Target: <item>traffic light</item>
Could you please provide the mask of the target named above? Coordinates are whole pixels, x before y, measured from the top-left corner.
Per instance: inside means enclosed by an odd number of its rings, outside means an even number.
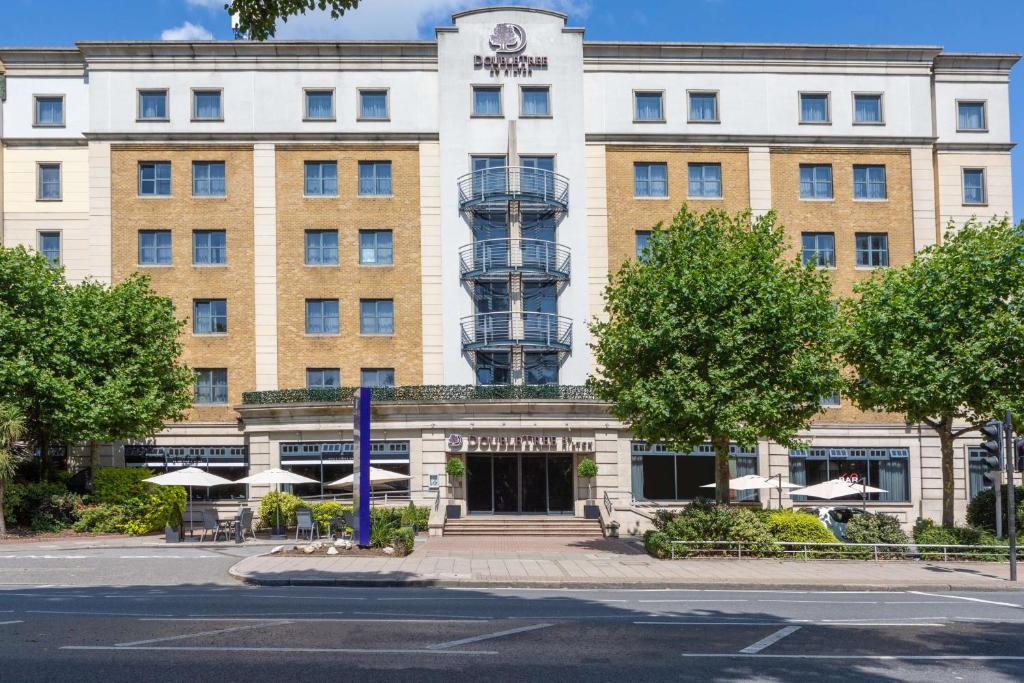
[[[1000,475],[1002,467],[1002,454],[1003,432],[1002,423],[997,420],[991,420],[979,429],[986,440],[979,446],[986,454],[980,459],[983,470],[982,475],[985,486],[989,488],[993,488],[999,485],[1001,479]]]

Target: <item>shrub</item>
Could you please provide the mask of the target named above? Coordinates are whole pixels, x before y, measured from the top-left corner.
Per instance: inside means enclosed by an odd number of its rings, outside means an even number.
[[[71,527],[76,531],[81,532],[104,533],[119,533],[123,531],[125,522],[124,511],[121,506],[106,504],[84,506],[80,511],[78,520]]]
[[[676,555],[694,554],[713,555],[727,554],[736,549],[728,545],[711,543],[713,541],[725,541],[742,542],[744,553],[763,555],[777,554],[778,549],[767,527],[758,516],[749,510],[700,502],[695,502],[674,519],[666,524],[665,532],[673,540],[696,542],[686,547],[677,547]]]
[[[36,532],[56,532],[71,527],[78,518],[82,503],[80,496],[66,492],[49,496],[40,501],[31,514],[31,529]]]
[[[327,533],[330,521],[336,516],[340,516],[344,510],[351,511],[351,506],[344,506],[342,503],[334,501],[322,501],[324,502],[309,504],[308,506],[313,518],[323,533]]]
[[[449,478],[461,477],[465,472],[465,467],[461,458],[456,457],[452,457],[448,459],[445,467],[445,471]]]
[[[966,520],[968,525],[974,527],[995,532],[995,494],[993,488],[978,493],[968,506]],[[1024,530],[1024,486],[1017,486],[1015,495],[1016,515],[1016,528]],[[1003,508],[1002,514],[1003,530],[1007,529],[1008,517],[1006,513],[1007,485],[1003,485],[1001,493],[1002,494]]]
[[[274,527],[277,517],[277,508],[280,504],[280,519],[283,526],[294,526],[296,522],[295,510],[305,505],[301,499],[289,493],[273,491],[267,494],[261,500],[258,511],[258,525],[262,530]]]
[[[392,542],[397,554],[402,555],[407,555],[413,551],[415,542],[413,530],[409,527],[403,527],[396,530],[393,535]]]
[[[371,515],[370,542],[372,547],[385,547],[392,544],[396,533],[399,528],[399,521],[387,515]]]
[[[20,526],[31,526],[37,510],[54,496],[61,496],[67,493],[65,485],[59,482],[21,482],[10,484],[5,488],[5,518],[9,524],[16,524]],[[43,520],[39,520],[44,524]]]
[[[880,514],[865,514],[855,515],[846,525],[845,539],[847,543],[884,544],[905,544],[909,542],[908,536],[901,528],[898,520],[894,516],[878,513]],[[888,553],[881,553],[886,555],[902,553]]]
[[[402,510],[400,523],[404,527],[415,527],[416,531],[422,531],[427,529],[429,525],[429,508],[421,506],[416,506],[411,500],[409,505]]]
[[[153,472],[144,468],[134,468],[108,467],[99,469],[93,477],[93,496],[98,503],[120,504],[129,499],[141,496],[152,486],[142,480],[153,476]]]
[[[585,479],[592,479],[597,476],[598,472],[595,462],[589,458],[584,458],[578,463],[577,472],[579,477]]]
[[[1005,545],[987,530],[971,527],[960,527],[948,528],[936,525],[932,520],[920,519],[915,526],[913,535],[915,543],[926,545]],[[1005,556],[997,552],[971,552],[964,549],[957,549],[950,551],[953,559],[992,560],[1003,560]],[[922,559],[945,559],[949,556],[940,549],[933,550],[919,550]]]
[[[652,556],[664,559],[671,557],[671,539],[668,534],[662,531],[654,530],[650,530],[645,533],[643,538],[645,550]]]
[[[653,524],[656,530],[663,532],[665,532],[669,523],[678,518],[681,513],[682,512],[658,509],[654,513]]]
[[[822,543],[838,543],[838,539],[834,535],[817,517],[803,512],[792,510],[775,510],[766,515],[766,525],[776,541],[791,542]]]

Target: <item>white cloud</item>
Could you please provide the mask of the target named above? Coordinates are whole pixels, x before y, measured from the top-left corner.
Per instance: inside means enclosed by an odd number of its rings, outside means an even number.
[[[355,10],[346,12],[340,20],[333,20],[328,12],[314,12],[290,17],[288,22],[278,22],[276,39],[410,39],[420,37],[433,38],[432,30],[435,26],[448,25],[453,12],[486,4],[508,4],[507,0],[500,2],[483,3],[479,0],[367,0]],[[569,13],[572,20],[578,21],[590,13],[590,0],[531,0],[522,3]]]
[[[193,24],[187,21],[180,26],[164,30],[161,34],[161,40],[212,40],[213,36],[208,30],[201,25]]]
[[[186,0],[186,4],[191,7],[196,7],[211,10],[223,10],[227,0]]]

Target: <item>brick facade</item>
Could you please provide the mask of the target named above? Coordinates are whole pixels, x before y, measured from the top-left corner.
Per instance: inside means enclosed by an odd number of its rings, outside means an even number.
[[[234,421],[237,415],[232,406],[241,402],[241,393],[254,387],[255,368],[253,334],[253,179],[251,146],[206,145],[196,146],[146,145],[111,147],[112,274],[115,282],[137,271],[149,276],[155,290],[173,299],[177,316],[189,321],[182,334],[184,361],[192,368],[227,368],[228,405],[192,408],[188,416],[189,422]],[[192,301],[197,298],[222,298],[227,300],[228,330],[226,335],[194,335],[192,331]],[[192,231],[199,229],[226,230],[227,266],[193,266]],[[223,198],[192,197],[192,162],[196,160],[225,161],[226,194]],[[140,266],[138,262],[138,230],[171,230],[173,263],[168,266]],[[140,197],[138,193],[138,165],[140,161],[171,161],[172,184],[170,197]]]

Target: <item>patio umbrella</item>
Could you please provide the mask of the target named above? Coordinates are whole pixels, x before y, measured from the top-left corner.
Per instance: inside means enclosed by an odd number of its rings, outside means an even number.
[[[864,509],[866,509],[866,494],[871,493],[886,493],[886,490],[866,485],[866,481],[861,485],[842,478],[836,478],[822,483],[791,491],[791,495],[801,495],[815,498],[830,499],[828,500],[854,495],[861,495]]]
[[[779,489],[780,508],[782,504],[782,489],[799,488],[799,485],[793,484],[788,481],[784,481],[781,474],[774,475],[770,477],[766,477],[752,474],[730,479],[727,486],[731,490],[750,490]],[[713,488],[717,485],[713,482],[702,486],[701,488]]]
[[[239,479],[235,483],[262,485],[275,485],[279,493],[281,484],[317,483],[316,480],[292,472],[277,468],[271,468],[261,472]],[[279,500],[276,509],[276,521],[274,535],[282,535],[283,531],[280,526],[280,505]]]
[[[375,484],[382,484],[410,480],[411,476],[375,467],[370,467],[370,479],[371,487]],[[327,484],[325,486],[336,488],[345,488],[352,487],[354,482],[354,474],[352,474]]]
[[[190,536],[192,535],[194,522],[192,512],[192,490],[193,486],[209,487],[234,483],[229,480],[195,467],[190,467],[145,479],[144,481],[162,486],[184,486],[188,488],[188,503],[190,527]]]

